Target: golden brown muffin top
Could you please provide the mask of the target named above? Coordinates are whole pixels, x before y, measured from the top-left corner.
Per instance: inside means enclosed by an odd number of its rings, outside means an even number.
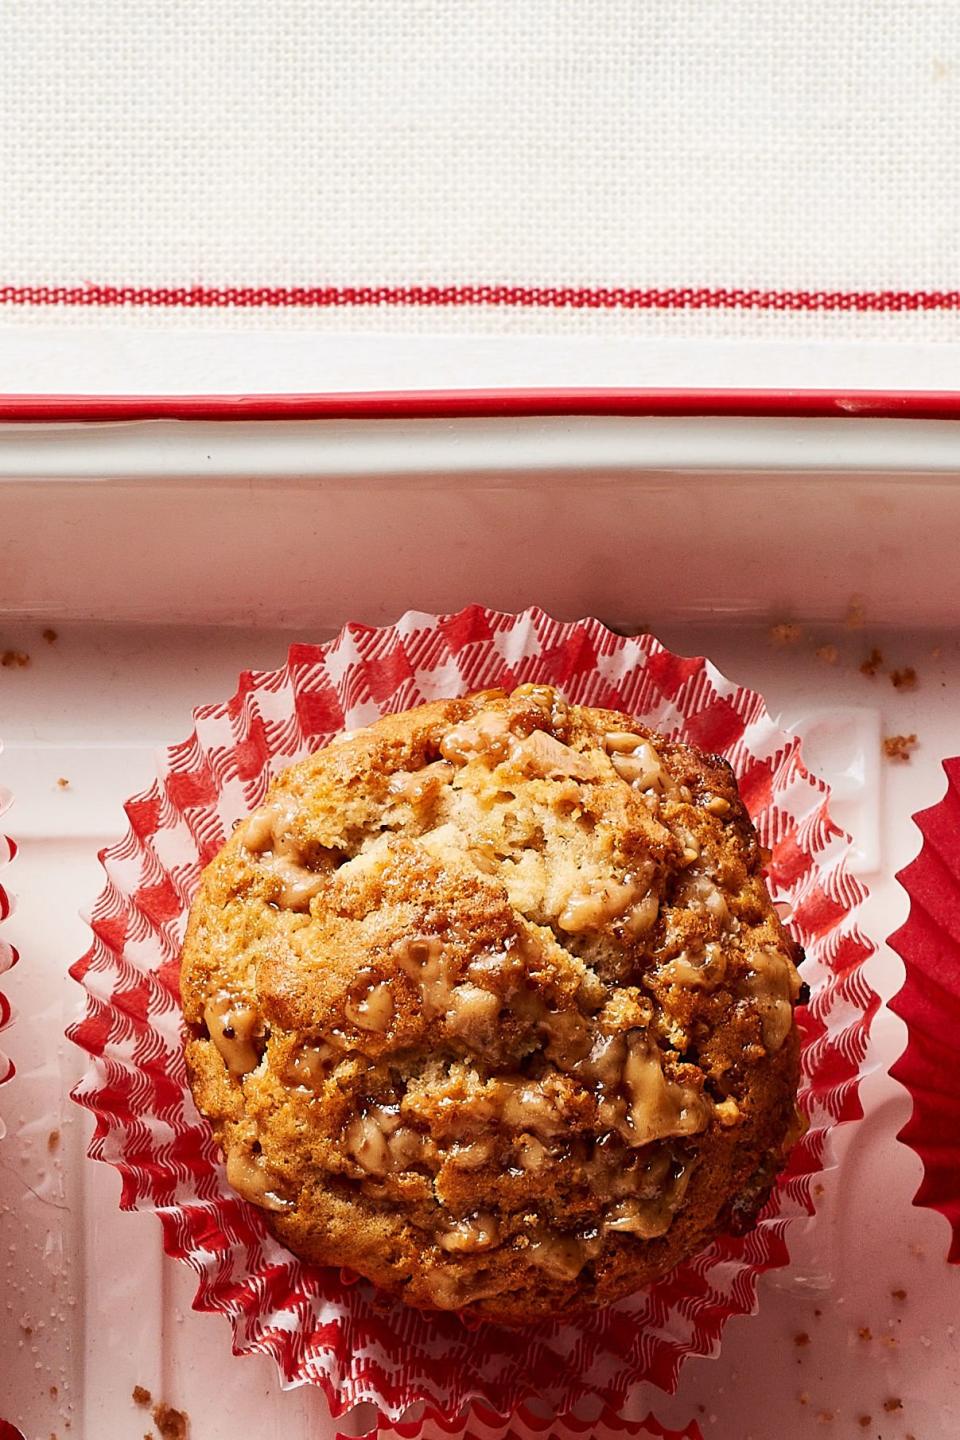
[[[191,1084],[226,1153],[228,1181],[264,1212],[272,1229],[293,1251],[320,1263],[348,1265],[411,1304],[519,1320],[605,1302],[655,1278],[721,1230],[749,1224],[776,1174],[793,1120],[797,1073],[795,948],[781,927],[763,882],[758,845],[727,763],[657,736],[624,714],[569,705],[550,687],[530,685],[432,704],[376,722],[287,770],[204,873],[183,949],[182,983]]]

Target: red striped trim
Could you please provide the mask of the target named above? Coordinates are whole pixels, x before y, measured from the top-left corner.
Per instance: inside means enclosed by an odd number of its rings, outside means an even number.
[[[564,415],[683,416],[857,417],[960,420],[960,392],[886,391],[643,389],[515,389],[503,390],[241,394],[132,395],[0,394],[0,423],[72,423],[172,419],[200,421],[323,420],[359,419],[363,420]]]
[[[89,283],[78,285],[0,285],[0,305],[32,305],[215,308],[273,308],[320,309],[344,307],[455,307],[459,306],[615,310],[739,310],[793,312],[865,312],[892,313],[960,310],[960,290],[880,290],[876,291],[780,290],[715,287],[634,288],[626,287],[517,286],[504,284],[293,286],[142,286]]]

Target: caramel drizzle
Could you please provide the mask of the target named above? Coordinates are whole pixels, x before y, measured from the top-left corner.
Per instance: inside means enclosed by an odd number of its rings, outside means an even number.
[[[238,827],[237,833],[245,849],[258,858],[263,868],[273,875],[278,883],[277,902],[281,908],[296,911],[308,911],[311,900],[325,885],[329,868],[314,871],[304,864],[302,848],[289,834],[297,813],[296,800],[291,796],[280,796],[256,811]]]
[[[223,1059],[231,1076],[242,1077],[259,1066],[264,1047],[264,1026],[259,1012],[252,1006],[224,991],[208,999],[204,1007],[203,1018],[211,1040]]]

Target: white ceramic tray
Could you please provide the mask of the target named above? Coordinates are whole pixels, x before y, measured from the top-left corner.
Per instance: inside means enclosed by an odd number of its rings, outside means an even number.
[[[866,973],[884,999],[900,987],[902,964],[881,942],[905,918],[906,900],[892,876],[919,848],[910,814],[943,794],[940,758],[960,751],[960,567],[960,425],[905,420],[455,420],[241,425],[172,423],[0,430],[0,647],[30,652],[28,668],[0,668],[0,781],[16,793],[6,824],[22,846],[5,879],[18,904],[4,931],[23,957],[3,983],[20,1014],[3,1041],[19,1072],[0,1100],[11,1134],[0,1146],[0,1412],[33,1440],[127,1440],[147,1429],[129,1397],[136,1383],[190,1414],[194,1438],[253,1431],[264,1440],[315,1440],[336,1432],[318,1392],[280,1392],[269,1360],[233,1358],[224,1320],[191,1312],[192,1275],[164,1256],[155,1219],[117,1211],[117,1174],[84,1158],[88,1121],[66,1098],[83,1062],[61,1035],[79,1000],[65,970],[88,943],[80,913],[101,888],[96,852],[122,831],[121,802],[150,779],[155,749],[188,733],[192,705],[230,694],[240,668],[278,666],[291,639],[325,639],[348,618],[388,621],[407,608],[452,609],[473,598],[509,610],[534,601],[565,619],[590,613],[617,625],[650,626],[672,650],[708,654],[725,673],[762,692],[775,716],[804,733],[809,763],[835,787],[834,815],[856,836],[855,868],[871,889],[863,926],[880,945]],[[814,1221],[791,1232],[792,1266],[760,1279],[758,1315],[729,1323],[719,1359],[687,1362],[676,1397],[651,1392],[647,1407],[675,1426],[696,1419],[706,1440],[769,1440],[819,1434],[954,1440],[960,1408],[960,1273],[946,1266],[946,1221],[911,1205],[920,1162],[894,1139],[910,1104],[885,1071],[904,1045],[902,1023],[880,1010],[862,1092],[867,1117],[844,1133]],[[915,666],[919,688],[905,693],[857,668],[874,643],[891,664]],[[880,761],[881,734],[916,731],[920,744],[908,766]],[[797,645],[777,646],[769,628],[788,619],[803,629]],[[866,628],[843,623],[853,596],[862,597]],[[835,665],[816,655],[824,644],[838,647]]]

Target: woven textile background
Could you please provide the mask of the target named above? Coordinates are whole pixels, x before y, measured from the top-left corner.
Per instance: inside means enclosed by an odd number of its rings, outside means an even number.
[[[369,330],[568,331],[641,335],[954,339],[960,337],[960,3],[956,0],[1,0],[0,10],[0,324],[117,319],[129,323]]]

